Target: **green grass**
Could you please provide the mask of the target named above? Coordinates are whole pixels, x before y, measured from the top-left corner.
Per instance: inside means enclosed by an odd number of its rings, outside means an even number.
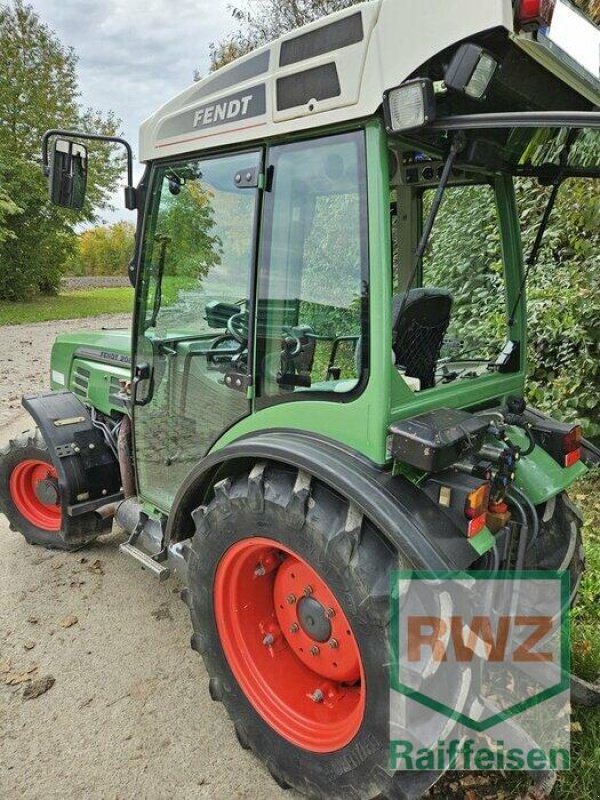
[[[18,303],[0,302],[0,325],[21,324],[54,320],[71,319],[91,317],[101,314],[122,313],[131,313],[133,304],[133,289],[128,287],[112,287],[110,288],[95,288],[65,292],[53,297],[39,297],[28,302]]]
[[[600,471],[594,471],[570,490],[569,495],[580,507],[584,514],[585,520],[583,533],[587,562],[587,567],[581,586],[577,605],[572,614],[571,640],[572,646],[572,672],[585,680],[598,682],[600,678]],[[572,764],[570,772],[560,772],[558,782],[551,796],[553,800],[598,800],[600,793],[600,709],[573,708],[571,731]]]
[[[585,517],[584,538],[587,560],[587,567],[580,591],[578,604],[573,614],[572,629],[572,669],[574,673],[587,680],[595,682],[599,680],[600,672],[600,471],[594,471],[569,493],[582,509]],[[573,714],[572,741],[573,764],[571,772],[560,774],[558,785],[552,800],[597,800],[600,796],[600,708],[594,709],[576,709]]]

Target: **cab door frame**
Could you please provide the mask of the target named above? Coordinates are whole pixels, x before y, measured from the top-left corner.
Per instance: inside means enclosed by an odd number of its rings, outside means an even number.
[[[144,211],[138,230],[139,244],[136,258],[137,264],[134,309],[132,324],[132,398],[131,406],[133,459],[137,487],[141,500],[161,512],[168,513],[175,493],[176,486],[168,504],[146,495],[140,476],[139,461],[142,444],[136,434],[136,417],[143,406],[151,403],[154,393],[154,375],[159,344],[167,351],[175,340],[168,337],[161,341],[152,341],[152,363],[148,364],[147,359],[140,360],[140,339],[144,334],[143,327],[148,311],[147,305],[150,265],[147,261],[148,253],[148,237],[152,235],[157,219],[165,167],[195,160],[204,162],[244,155],[257,157],[252,181],[241,175],[242,185],[237,188],[256,192],[252,226],[252,236],[246,284],[247,288],[249,318],[248,329],[246,390],[247,406],[244,414],[231,420],[227,426],[215,433],[205,450],[205,454],[209,452],[215,442],[233,425],[252,414],[254,391],[254,333],[258,258],[265,177],[265,147],[259,142],[256,146],[217,152],[198,152],[154,162],[147,169],[147,187]],[[177,358],[175,349],[167,360]],[[238,177],[232,173],[232,181]]]

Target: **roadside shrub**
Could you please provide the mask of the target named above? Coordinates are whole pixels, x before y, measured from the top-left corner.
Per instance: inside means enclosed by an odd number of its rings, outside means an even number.
[[[83,231],[78,237],[74,253],[67,263],[65,270],[67,274],[88,276],[127,275],[127,267],[133,253],[135,229],[134,225],[126,221],[122,221],[111,225],[99,226]]]
[[[570,180],[563,185],[545,237],[540,257],[530,276],[528,298],[529,340],[529,399],[533,404],[565,421],[580,421],[584,426],[588,436],[600,437],[600,230],[598,224],[600,212],[600,189],[594,180]],[[522,211],[524,251],[529,253],[547,196],[548,191],[531,182],[523,182],[518,188],[519,203]]]

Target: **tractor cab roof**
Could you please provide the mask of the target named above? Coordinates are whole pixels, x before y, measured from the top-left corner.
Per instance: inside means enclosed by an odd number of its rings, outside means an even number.
[[[444,111],[446,115],[481,112],[549,110],[589,111],[600,105],[600,77],[598,71],[600,31],[565,0],[556,0],[552,25],[526,25],[518,17],[521,5],[510,0],[455,0],[451,3],[440,3],[436,0],[375,0],[343,10],[288,34],[207,76],[167,103],[141,125],[140,158],[145,161],[266,138],[368,117],[376,113],[386,92],[414,77],[429,77],[440,84],[449,59],[462,42],[478,42],[501,63],[490,92],[483,103],[463,97],[448,97]]]

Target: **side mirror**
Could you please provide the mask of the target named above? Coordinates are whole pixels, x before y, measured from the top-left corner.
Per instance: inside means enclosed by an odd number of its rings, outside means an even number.
[[[87,149],[84,145],[65,139],[56,139],[53,146],[49,168],[49,193],[51,202],[56,205],[72,209],[82,209],[86,193],[88,164]]]

